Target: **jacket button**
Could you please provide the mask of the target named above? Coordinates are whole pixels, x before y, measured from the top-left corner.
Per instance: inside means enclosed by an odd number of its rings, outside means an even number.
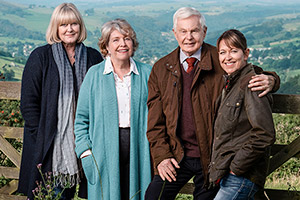
[[[240,106],[240,103],[236,103],[236,106]]]
[[[169,66],[169,63],[167,63],[166,66]]]
[[[215,163],[216,162],[212,162],[213,166]]]
[[[174,73],[177,73],[177,70],[175,70]]]
[[[173,67],[171,64],[170,68],[172,69]]]
[[[220,137],[216,137],[217,141],[219,138]]]

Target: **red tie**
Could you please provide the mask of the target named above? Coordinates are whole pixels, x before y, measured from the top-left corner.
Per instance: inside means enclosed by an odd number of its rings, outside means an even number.
[[[197,59],[193,57],[189,57],[191,58],[187,58],[186,61],[188,64],[188,68],[186,72],[189,73],[193,70],[194,66],[194,62],[195,63]]]

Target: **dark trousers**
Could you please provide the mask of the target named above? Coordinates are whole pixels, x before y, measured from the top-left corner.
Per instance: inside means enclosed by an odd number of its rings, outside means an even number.
[[[129,174],[130,154],[130,128],[119,128],[119,149],[120,169],[120,177],[121,195],[121,199],[124,200],[128,200],[129,198]]]
[[[163,188],[162,197],[159,199],[164,200],[173,200],[176,196],[182,187],[194,176],[195,176],[193,180],[195,185],[195,189],[193,195],[195,200],[209,200],[214,198],[217,192],[217,189],[213,189],[209,190],[203,187],[204,182],[204,178],[200,161],[200,159],[198,158],[185,157],[180,164],[179,163],[180,167],[177,171],[176,181],[168,182],[167,179],[164,188],[163,187],[164,182],[159,175],[155,175],[152,181],[148,187],[145,196],[145,200],[157,200]]]

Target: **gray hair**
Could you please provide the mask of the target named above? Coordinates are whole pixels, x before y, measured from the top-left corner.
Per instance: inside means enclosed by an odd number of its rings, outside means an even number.
[[[133,29],[129,23],[124,19],[118,19],[120,18],[113,20],[107,22],[102,26],[101,31],[102,34],[100,39],[99,40],[98,44],[101,53],[105,58],[108,53],[108,52],[106,48],[108,45],[111,33],[115,30],[119,31],[122,34],[131,38],[133,42],[133,56],[135,51],[137,50],[139,44],[137,40],[135,31]]]
[[[206,29],[207,27],[206,28],[205,18],[199,11],[192,7],[182,7],[177,10],[173,16],[173,27],[174,31],[176,31],[177,21],[179,19],[185,19],[192,16],[198,16],[199,18],[199,22],[202,28],[202,30]]]

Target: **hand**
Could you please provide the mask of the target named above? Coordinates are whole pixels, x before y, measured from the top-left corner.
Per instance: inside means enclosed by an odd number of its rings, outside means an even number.
[[[275,77],[271,76],[273,75],[267,75],[262,74],[258,75],[252,76],[252,78],[249,82],[248,87],[251,88],[251,91],[262,91],[259,95],[259,97],[262,97],[270,92],[273,88],[275,84]]]
[[[159,174],[163,181],[165,181],[166,178],[169,182],[176,181],[176,177],[177,175],[175,167],[176,168],[180,168],[177,161],[173,158],[170,158],[163,160],[157,167]]]

